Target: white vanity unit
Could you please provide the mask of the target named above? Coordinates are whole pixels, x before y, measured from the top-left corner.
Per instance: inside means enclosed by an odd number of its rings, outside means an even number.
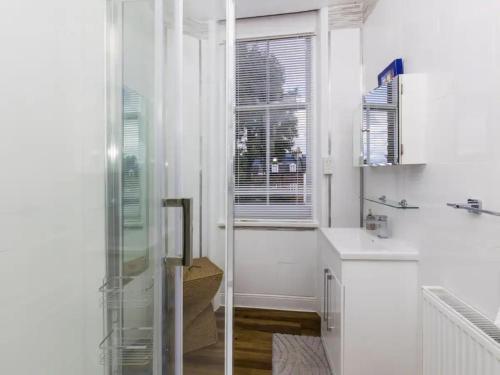
[[[322,228],[319,232],[319,273],[318,294],[321,304],[322,328],[322,336],[326,352],[334,375],[416,375],[418,371],[418,263],[419,252],[393,239],[380,239],[361,228]]]

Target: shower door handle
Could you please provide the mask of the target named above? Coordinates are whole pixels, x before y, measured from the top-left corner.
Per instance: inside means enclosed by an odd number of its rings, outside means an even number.
[[[168,264],[180,266],[186,266],[188,267],[192,265],[193,257],[193,241],[192,234],[193,230],[192,221],[193,212],[192,202],[192,198],[182,198],[178,199],[163,199],[162,202],[163,207],[167,208],[174,207],[178,207],[182,208],[182,257],[166,257],[165,260]]]

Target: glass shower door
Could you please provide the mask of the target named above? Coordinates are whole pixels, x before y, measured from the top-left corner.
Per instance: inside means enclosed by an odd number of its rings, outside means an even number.
[[[172,84],[166,84],[166,105],[167,195],[193,198],[193,265],[177,271],[176,295],[182,299],[182,311],[177,311],[179,345],[183,351],[175,361],[182,364],[182,373],[186,375],[231,375],[232,366],[232,309],[227,302],[232,296],[232,288],[228,288],[232,280],[231,241],[228,237],[231,233],[232,218],[227,220],[228,186],[225,179],[232,174],[232,169],[226,170],[227,156],[227,137],[230,133],[227,120],[227,75],[226,62],[228,55],[227,0],[171,0],[174,4],[172,13],[167,13],[167,38],[166,81]],[[179,219],[170,210],[168,230],[169,248],[174,250],[179,247]],[[219,224],[221,220],[225,223],[225,228]]]
[[[107,375],[136,375],[231,374],[232,335],[232,286],[232,266],[230,246],[232,239],[231,199],[227,194],[227,176],[231,175],[232,167],[222,168],[227,162],[226,143],[228,114],[226,77],[227,45],[226,8],[227,0],[108,0],[108,108],[107,173],[107,276],[101,288],[106,326],[101,347]],[[218,225],[219,217],[225,217],[226,229]]]
[[[179,266],[167,266],[165,229],[167,225],[166,209],[174,202],[165,200],[165,154],[163,113],[165,105],[163,92],[164,80],[165,32],[164,19],[166,0],[108,0],[107,83],[107,261],[106,278],[101,288],[105,323],[104,338],[100,345],[106,375],[163,375],[176,373],[175,352],[175,331],[167,323],[179,300],[175,298],[175,280],[170,269]],[[184,210],[186,223],[189,219],[189,206],[181,201],[180,205]],[[184,246],[189,246],[190,236],[185,236]]]

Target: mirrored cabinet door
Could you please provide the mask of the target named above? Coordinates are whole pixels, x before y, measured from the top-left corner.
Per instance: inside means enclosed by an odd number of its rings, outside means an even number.
[[[426,134],[427,115],[426,76],[422,74],[402,74],[366,94],[362,97],[362,108],[355,113],[354,120],[354,166],[382,166],[426,164],[425,152],[426,146],[425,142]]]

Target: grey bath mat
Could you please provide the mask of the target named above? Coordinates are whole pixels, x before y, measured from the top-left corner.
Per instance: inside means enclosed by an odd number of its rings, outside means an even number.
[[[320,337],[299,336],[282,334],[273,334],[272,363],[273,375],[331,375],[328,363]]]

